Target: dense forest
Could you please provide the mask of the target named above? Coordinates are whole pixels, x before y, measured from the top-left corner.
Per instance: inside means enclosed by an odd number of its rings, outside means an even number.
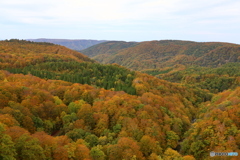
[[[187,41],[165,40],[160,41],[140,42],[139,43],[127,42],[107,42],[93,46],[81,52],[104,64],[111,63],[116,63],[120,65],[134,70],[143,72],[171,82],[175,82],[185,84],[192,84],[203,89],[207,89],[214,93],[222,92],[227,89],[233,89],[240,85],[239,77],[240,73],[240,46],[235,44],[214,42],[202,43]]]
[[[213,70],[209,67],[203,68],[197,66],[190,69],[181,71],[180,78],[172,72],[169,77],[176,78],[175,83],[144,73],[133,71],[115,64],[102,65],[77,52],[58,45],[47,43],[36,43],[20,40],[0,41],[0,155],[0,159],[25,160],[41,159],[78,160],[169,160],[234,159],[239,159],[239,157],[209,157],[209,152],[240,152],[240,107],[239,66],[237,62],[227,64]],[[218,85],[205,83],[208,75],[221,75],[223,80]],[[198,72],[206,73],[198,79]],[[218,89],[226,80],[227,85],[222,88]]]
[[[221,67],[214,68],[210,67],[192,66],[185,67],[180,65],[173,67],[169,67],[165,69],[161,70],[148,70],[144,72],[150,74],[151,74],[162,79],[164,79],[168,81],[180,83],[185,84],[190,84],[194,85],[203,89],[207,89],[213,93],[216,93],[221,92],[228,89],[233,89],[240,85],[240,63],[234,62],[230,63],[229,63],[219,66]]]
[[[41,78],[52,79],[58,79],[71,82],[85,84],[93,85],[95,86],[118,91],[122,90],[130,94],[136,94],[135,88],[132,86],[132,82],[135,77],[135,73],[132,71],[112,65],[102,65],[95,63],[91,63],[83,62],[81,63],[77,62],[50,62],[46,63],[42,63],[40,64],[27,66],[23,68],[7,68],[5,69],[13,73],[31,74]]]

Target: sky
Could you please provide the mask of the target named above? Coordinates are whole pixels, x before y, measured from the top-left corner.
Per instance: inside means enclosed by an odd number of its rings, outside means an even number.
[[[240,0],[117,0],[34,0],[0,0],[0,28],[1,32],[0,37],[1,40],[15,38],[19,39],[44,38],[69,39],[85,39],[108,40],[139,41],[162,40],[170,39],[173,40],[187,40],[201,42],[207,42],[211,41],[218,42],[227,42],[240,44]]]

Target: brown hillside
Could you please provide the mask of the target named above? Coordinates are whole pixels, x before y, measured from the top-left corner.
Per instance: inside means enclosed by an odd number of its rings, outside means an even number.
[[[26,66],[30,64],[34,64],[42,62],[47,62],[53,61],[51,62],[62,61],[71,61],[84,62],[84,61],[88,62],[92,62],[94,61],[81,53],[74,51],[62,46],[56,45],[49,43],[35,43],[27,41],[21,40],[23,41],[15,40],[10,40],[8,41],[0,41],[0,68],[13,67],[22,67]]]
[[[162,41],[153,41],[143,42],[131,45],[127,48],[120,48],[119,45],[117,50],[114,46],[110,47],[105,46],[105,42],[96,46],[91,47],[91,51],[89,50],[84,50],[83,53],[104,64],[109,63],[116,63],[123,66],[136,70],[140,71],[148,69],[156,69],[173,66],[177,64],[188,65],[196,65],[212,67],[216,67],[223,64],[230,62],[239,62],[240,50],[240,46],[235,44],[213,42],[201,43],[186,41],[178,41],[166,40]],[[104,53],[98,49],[105,47],[110,49],[105,50],[105,53]],[[96,54],[89,54],[94,52]]]

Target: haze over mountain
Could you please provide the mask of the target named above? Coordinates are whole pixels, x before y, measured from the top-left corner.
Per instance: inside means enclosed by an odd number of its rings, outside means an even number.
[[[101,43],[106,42],[106,40],[93,40],[77,39],[72,40],[70,39],[49,39],[42,38],[38,39],[25,39],[27,40],[35,42],[47,42],[60,45],[67,47],[74,50],[82,50],[94,45]]]

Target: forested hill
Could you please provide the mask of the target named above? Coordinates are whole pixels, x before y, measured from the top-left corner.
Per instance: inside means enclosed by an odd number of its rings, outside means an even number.
[[[108,57],[117,53],[121,50],[131,47],[132,47],[138,44],[137,42],[133,42],[117,41],[109,41],[101,44],[95,45],[86,49],[81,51],[84,54],[100,62],[101,62],[106,58],[110,58]]]
[[[188,41],[166,40],[159,41],[150,41],[137,43],[125,42],[115,42],[110,48],[108,43],[103,43],[92,47],[82,51],[86,55],[104,64],[111,63],[116,63],[131,69],[141,71],[148,69],[157,69],[167,67],[171,67],[177,64],[186,65],[196,65],[208,67],[216,67],[224,64],[230,62],[240,62],[240,46],[235,44],[225,43],[212,42],[204,43],[200,43]],[[100,50],[104,47],[104,51]]]
[[[71,50],[63,46],[57,45],[51,43],[39,42],[37,42],[39,43],[22,40],[12,39],[13,40],[0,41],[0,69],[2,69],[8,67],[24,67],[30,65],[34,65],[39,63],[48,62],[55,62],[59,61],[66,62],[72,61],[81,62],[94,62],[94,60],[92,60],[86,56],[76,51]]]
[[[1,69],[7,70],[13,73],[17,73],[30,74],[41,78],[63,80],[75,83],[88,84],[97,87],[119,91],[124,91],[130,94],[137,95],[141,95],[146,92],[152,92],[159,95],[166,94],[173,94],[163,86],[168,86],[172,88],[177,87],[177,90],[182,90],[180,85],[161,80],[151,76],[133,71],[115,64],[111,65],[104,65],[97,63],[80,53],[61,46],[43,42],[33,42],[21,40],[10,40],[8,41],[1,41],[0,44],[1,49],[0,51],[1,61],[0,65]],[[194,103],[198,101],[198,100],[191,102]],[[185,92],[180,94],[186,94]]]
[[[93,46],[83,51],[83,53],[102,63],[116,63],[131,69],[136,70],[153,75],[157,77],[171,82],[175,82],[185,84],[191,84],[203,89],[207,89],[214,93],[221,92],[230,88],[233,89],[240,85],[240,45],[227,43],[207,42],[209,43],[200,43],[188,41],[164,40],[160,41],[153,41],[137,43],[119,42],[107,42]]]
[[[45,42],[52,43],[64,46],[71,49],[75,50],[79,50],[79,51],[87,48],[91,46],[96,45],[100,43],[106,42],[106,40],[90,40],[80,39],[82,40],[78,39],[74,40],[68,39],[49,39],[42,38],[38,39],[27,39],[28,41],[39,42]]]

